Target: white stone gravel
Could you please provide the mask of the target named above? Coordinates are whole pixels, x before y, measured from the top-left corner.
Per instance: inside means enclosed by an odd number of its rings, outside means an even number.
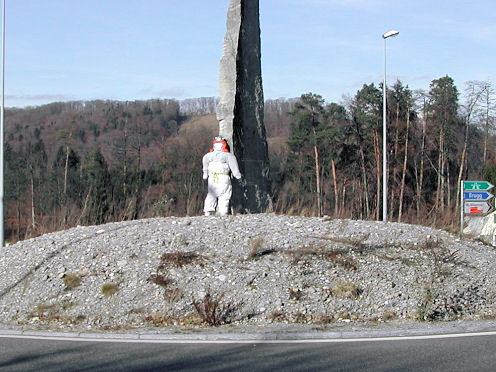
[[[379,322],[387,320],[442,320],[494,318],[496,297],[496,253],[493,247],[430,228],[405,224],[286,216],[269,214],[231,216],[226,218],[212,217],[156,218],[77,228],[45,235],[5,247],[0,252],[0,324],[77,329],[116,329],[170,324],[183,325],[197,324],[202,321],[192,302],[204,300],[207,293],[221,304],[217,313],[219,320],[242,326],[261,326],[280,323]],[[162,254],[195,253],[198,259],[179,267],[169,261],[161,263]],[[81,279],[80,286],[69,289],[63,281],[71,275]],[[167,286],[160,286],[149,280],[153,274],[171,280]],[[114,284],[118,292],[106,297],[101,288],[106,284]]]

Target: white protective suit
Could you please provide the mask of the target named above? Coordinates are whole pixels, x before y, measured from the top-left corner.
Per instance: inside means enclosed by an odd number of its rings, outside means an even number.
[[[213,150],[205,155],[202,160],[203,166],[203,179],[208,179],[208,193],[205,199],[204,208],[205,215],[210,215],[215,213],[216,207],[220,216],[224,216],[228,214],[230,198],[232,194],[231,175],[238,179],[241,179],[237,161],[234,155],[226,150],[222,144],[214,140]]]

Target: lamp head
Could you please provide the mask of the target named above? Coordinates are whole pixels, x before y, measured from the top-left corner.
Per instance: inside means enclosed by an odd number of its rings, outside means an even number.
[[[385,39],[390,37],[394,37],[398,35],[399,33],[399,31],[395,30],[392,30],[388,31],[381,36]]]

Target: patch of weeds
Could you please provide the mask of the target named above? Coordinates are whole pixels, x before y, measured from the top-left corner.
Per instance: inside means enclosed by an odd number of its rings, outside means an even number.
[[[151,282],[164,288],[164,299],[170,302],[175,302],[179,301],[182,297],[182,292],[179,288],[175,288],[171,289],[167,288],[170,284],[174,283],[174,280],[157,273],[158,274],[152,274],[146,281]]]
[[[71,308],[75,306],[75,303],[68,299],[63,299],[60,304],[61,309],[65,311],[70,309]]]
[[[65,274],[63,278],[64,285],[66,286],[66,289],[73,289],[81,285],[82,278],[78,275],[73,273],[67,273],[69,274]]]
[[[340,321],[351,321],[352,319],[352,315],[350,313],[346,312],[341,312],[337,314],[337,320]]]
[[[283,252],[286,254],[292,257],[292,263],[293,265],[298,263],[305,258],[309,256],[316,255],[317,255],[316,250],[314,250],[307,248],[297,248],[299,249],[290,250]]]
[[[266,319],[274,322],[282,322],[287,320],[286,316],[284,312],[280,310],[275,310],[269,316],[268,315]]]
[[[105,283],[104,285],[103,283],[101,290],[102,294],[106,297],[109,297],[113,295],[118,292],[119,288],[118,284],[114,283]]]
[[[409,258],[405,258],[404,257],[400,258],[401,263],[406,266],[412,267],[417,265],[417,262],[413,259]]]
[[[335,322],[336,320],[336,318],[332,315],[319,315],[312,318],[312,323],[319,324],[330,324]]]
[[[247,287],[251,289],[253,291],[257,290],[258,288],[255,282],[256,276],[253,276],[249,282],[247,283]]]
[[[247,258],[249,260],[254,260],[266,255],[277,252],[275,251],[277,250],[270,248],[265,248],[263,244],[263,239],[262,237],[258,237],[251,240],[250,243],[251,250]]]
[[[173,316],[166,314],[157,313],[153,313],[153,314],[142,317],[144,321],[156,327],[164,327],[176,325],[184,326],[193,325],[197,326],[202,325],[202,319],[197,316],[193,316],[179,317]]]
[[[389,321],[398,319],[398,318],[397,314],[392,311],[387,311],[382,315],[381,319],[385,321]]]
[[[450,252],[446,247],[441,247],[437,249],[428,250],[427,255],[431,261],[433,266],[433,270],[435,274],[446,277],[451,275],[453,268],[466,264],[464,261],[459,259],[458,255],[458,251]]]
[[[330,250],[332,251],[328,251],[324,252],[324,255],[327,259],[335,264],[340,266],[347,270],[356,271],[358,267],[356,261],[351,258],[347,256],[345,252],[341,250]]]
[[[49,321],[58,320],[60,317],[59,313],[60,311],[60,307],[55,304],[40,304],[35,307],[35,310],[28,314],[28,318],[39,318],[40,320]]]
[[[441,246],[441,242],[438,240],[431,237],[429,237],[420,244],[416,249],[421,250],[431,250],[437,248],[438,248]]]
[[[395,261],[399,261],[402,265],[410,267],[418,266],[418,262],[414,259],[406,257],[402,257],[398,255],[394,255],[390,256],[379,254],[375,254],[376,257],[383,260],[391,262]]]
[[[161,263],[157,269],[163,269],[169,266],[183,267],[183,266],[195,263],[200,263],[204,260],[201,256],[194,252],[174,252],[170,253],[166,253],[162,254],[161,259]]]
[[[367,248],[367,246],[364,242],[369,238],[370,234],[364,234],[364,235],[357,237],[346,238],[342,237],[330,237],[326,238],[326,239],[336,243],[340,243],[351,247],[353,251],[354,251],[362,255],[366,252]]]
[[[298,288],[298,289],[289,288],[289,298],[297,301],[301,299],[304,295],[303,291]]]
[[[458,233],[458,229],[457,229],[452,226],[447,226],[443,228],[443,230],[449,233],[453,234]]]
[[[145,312],[146,308],[144,307],[141,307],[137,308],[133,308],[128,312],[131,314],[143,314]]]
[[[487,312],[479,315],[479,319],[486,320],[495,320],[496,318],[496,314],[491,312]]]
[[[180,288],[174,288],[172,289],[165,289],[164,293],[164,297],[167,301],[172,302],[176,302],[180,300],[183,296],[183,293]]]
[[[170,278],[168,278],[162,275],[157,273],[158,274],[152,274],[147,280],[147,281],[163,287],[167,287],[170,284],[174,282],[174,280]]]
[[[198,314],[202,320],[204,324],[212,326],[217,326],[230,323],[231,321],[231,317],[235,309],[234,305],[230,302],[226,303],[222,303],[223,294],[216,296],[211,294],[209,290],[207,292],[202,300],[193,300],[193,305]]]
[[[304,313],[300,312],[298,312],[294,314],[292,319],[293,323],[306,323],[308,322],[308,318],[307,317]]]
[[[432,306],[436,297],[434,290],[431,286],[426,286],[423,291],[422,298],[419,303],[417,307],[417,312],[415,318],[420,321],[427,321],[432,320],[430,314],[430,309]]]
[[[293,250],[287,251],[285,253],[293,257],[292,263],[296,264],[307,257],[318,256],[322,257],[335,264],[342,267],[347,270],[355,271],[358,267],[356,261],[349,257],[346,251],[339,249],[327,250],[324,245],[319,247],[313,247],[301,248]]]
[[[127,325],[122,324],[120,325],[103,325],[97,328],[100,330],[105,331],[115,331],[130,330],[135,329],[138,327]]]
[[[71,324],[76,324],[81,322],[87,318],[83,315],[79,315],[75,317],[70,317],[63,315],[63,311],[68,310],[76,304],[68,300],[63,300],[59,303],[51,304],[40,304],[36,306],[34,310],[27,315],[27,319],[37,319],[44,322],[61,322]]]
[[[486,299],[479,286],[475,285],[471,285],[463,288],[458,288],[450,294],[442,294],[438,293],[434,295],[432,290],[429,297],[425,296],[419,307],[418,316],[419,320],[427,321],[444,320],[456,320],[467,314],[471,315],[477,312],[477,309],[485,307]]]
[[[485,246],[490,248],[494,248],[494,246],[488,241],[482,237],[478,236],[476,237],[472,237],[473,240],[484,245]]]
[[[356,299],[359,297],[362,292],[362,291],[358,286],[351,282],[347,281],[342,281],[340,282],[339,282],[333,287],[332,292],[335,296],[343,298]]]

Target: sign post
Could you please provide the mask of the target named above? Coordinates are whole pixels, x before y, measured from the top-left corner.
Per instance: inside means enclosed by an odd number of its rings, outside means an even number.
[[[463,235],[464,219],[465,215],[473,217],[485,216],[495,210],[492,200],[495,196],[488,191],[495,186],[486,181],[461,181],[461,197],[460,226],[460,235]]]

